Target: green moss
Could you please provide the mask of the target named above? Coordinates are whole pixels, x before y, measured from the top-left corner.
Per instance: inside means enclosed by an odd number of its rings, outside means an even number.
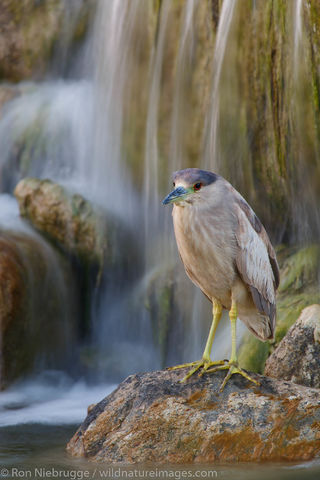
[[[238,357],[240,366],[246,370],[258,373],[263,373],[265,362],[268,357],[270,348],[270,344],[267,342],[262,342],[255,337],[250,333],[246,333],[242,341],[240,349],[239,347]]]
[[[161,356],[162,363],[164,367],[166,361],[170,324],[175,323],[175,314],[176,312],[174,298],[175,285],[173,281],[174,276],[173,271],[170,269],[160,270],[156,271],[149,280],[144,301],[145,308],[149,311],[152,325],[154,344],[158,346]]]
[[[93,18],[97,0],[85,0],[80,7],[74,6],[74,22],[67,24],[65,10],[70,8],[64,0],[47,0],[43,1],[25,0],[9,0],[1,3],[0,20],[2,24],[6,25],[6,34],[1,36],[3,50],[5,55],[0,56],[0,77],[6,80],[17,82],[37,76],[43,75],[47,69],[54,51],[61,43],[62,38],[71,46],[75,46],[84,39]]]
[[[277,300],[277,322],[275,334],[275,346],[279,343],[286,334],[288,330],[296,321],[304,308],[315,303],[320,303],[319,276],[320,254],[320,245],[310,245],[299,250],[292,249],[286,250],[282,248],[278,255],[281,266],[281,280]]]
[[[163,0],[153,0],[153,9],[156,15],[157,13],[157,16],[160,9],[161,5],[161,1]]]
[[[284,261],[281,271],[281,282],[279,288],[279,293],[289,292],[288,290],[296,292],[302,289],[305,290],[307,286],[317,283],[319,272],[320,250],[319,245],[312,245],[299,250]]]
[[[88,31],[88,29],[91,24],[93,19],[96,12],[97,0],[87,0],[83,5],[82,9],[79,14],[77,20],[74,30],[72,33],[72,41],[76,43],[83,41]]]
[[[289,328],[293,325],[300,315],[304,308],[315,303],[319,303],[320,299],[320,292],[315,290],[313,293],[308,293],[304,292],[300,294],[286,294],[278,300],[277,307],[277,324],[276,329],[275,338],[276,346],[286,334]]]

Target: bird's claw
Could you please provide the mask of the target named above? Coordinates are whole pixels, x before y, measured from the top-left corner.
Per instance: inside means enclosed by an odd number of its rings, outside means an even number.
[[[223,391],[225,386],[232,375],[237,373],[241,375],[248,380],[259,386],[260,384],[259,382],[250,376],[243,370],[242,370],[236,362],[229,361],[227,364],[214,367],[214,368],[206,370],[206,373],[212,373],[217,371],[224,370],[228,369],[228,372],[219,390],[221,392]]]
[[[199,370],[202,369],[202,370],[199,374],[199,376],[201,376],[205,373],[212,367],[224,366],[227,361],[228,360],[215,361],[211,361],[211,359],[202,358],[201,360],[188,363],[179,365],[173,367],[169,367],[168,370],[175,370],[183,368],[192,367],[193,367],[181,381],[180,379],[180,383],[183,383]]]

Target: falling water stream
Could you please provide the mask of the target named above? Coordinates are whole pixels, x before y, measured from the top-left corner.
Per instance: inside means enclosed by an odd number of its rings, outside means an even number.
[[[228,40],[236,4],[235,0],[225,0],[222,6],[217,34],[213,59],[213,75],[212,86],[211,107],[208,112],[209,121],[208,122],[208,138],[206,142],[205,167],[209,170],[217,171],[221,172],[221,155],[218,146],[218,134],[220,107],[219,103],[220,97],[219,88],[220,90],[222,76],[221,76]]]
[[[80,341],[66,307],[63,320],[57,327],[57,337],[68,341],[60,346],[59,361],[55,360],[54,352],[42,352],[32,373],[0,395],[0,427],[10,427],[0,441],[6,452],[1,460],[7,465],[33,465],[41,461],[47,464],[76,465],[64,456],[62,445],[85,415],[85,408],[110,392],[114,384],[130,373],[160,368],[168,364],[195,359],[201,355],[210,322],[211,305],[186,277],[179,261],[173,234],[170,208],[162,208],[161,200],[171,187],[170,175],[173,171],[190,166],[208,168],[226,176],[252,202],[257,201],[259,211],[268,222],[273,213],[258,197],[250,154],[253,140],[250,128],[244,86],[239,80],[244,70],[240,60],[243,48],[239,42],[244,3],[228,0],[222,2],[218,26],[213,36],[211,19],[206,18],[208,29],[203,28],[204,0],[186,0],[179,11],[178,2],[162,0],[156,15],[152,1],[136,0],[100,0],[97,4],[95,18],[80,50],[72,60],[72,48],[68,42],[62,42],[44,82],[25,82],[18,86],[19,94],[4,106],[0,120],[0,188],[0,226],[3,231],[23,232],[37,242],[61,291],[61,306],[68,306],[67,291],[58,254],[19,217],[12,193],[17,181],[26,176],[49,178],[82,195],[119,218],[131,236],[128,242],[138,246],[139,254],[132,261],[130,273],[118,269],[112,278],[104,271],[100,285],[92,285],[89,334]],[[299,172],[307,169],[310,177],[316,172],[315,166],[306,168],[305,155],[311,151],[315,159],[319,153],[317,141],[310,137],[306,148],[302,118],[308,118],[308,107],[300,101],[308,74],[300,59],[306,37],[303,25],[303,0],[295,0],[288,15],[291,22],[291,64],[287,73],[298,100],[288,107],[288,117],[297,139],[295,154]],[[285,217],[295,211],[292,239],[302,241],[320,237],[320,219],[316,194],[304,192],[298,178],[293,176],[280,184],[290,197]],[[228,322],[222,322],[217,333],[215,358],[228,356],[229,342]],[[253,1],[245,13],[252,32],[258,32],[261,3]],[[45,455],[37,442],[34,432],[44,439],[47,431],[52,433]],[[79,9],[73,1],[68,12],[71,29]],[[282,241],[287,223],[271,233],[278,242]],[[295,470],[281,470],[282,479],[295,474]],[[233,469],[225,470],[226,478],[235,478]],[[236,478],[250,478],[240,468]],[[318,472],[318,465],[309,465],[309,473]],[[258,49],[257,39],[252,36],[252,50]],[[298,202],[293,194],[295,187],[301,194]],[[267,477],[274,466],[258,474]],[[24,446],[24,438],[30,438],[30,446]],[[51,430],[43,430],[43,424],[51,425]],[[32,433],[29,424],[37,424]],[[209,48],[207,59],[202,52]],[[276,148],[271,141],[268,149]],[[302,467],[297,466],[297,477]]]

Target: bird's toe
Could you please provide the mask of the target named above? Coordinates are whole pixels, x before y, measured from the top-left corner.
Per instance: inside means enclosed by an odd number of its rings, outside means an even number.
[[[219,366],[223,366],[228,364],[228,360],[211,361],[211,359],[205,357],[200,360],[171,367],[168,367],[167,370],[171,371],[190,367],[190,370],[184,377],[180,382],[182,383],[189,379],[191,376],[200,370],[199,375],[200,376],[209,371],[209,369],[214,369],[211,371],[215,371],[215,368],[219,368]]]
[[[228,372],[219,390],[221,392],[223,391],[228,381],[231,377],[233,375],[237,373],[253,383],[259,386],[260,384],[257,380],[250,376],[247,372],[240,368],[236,361],[235,362],[229,361],[228,363],[223,365],[219,365],[213,368],[206,370],[206,373],[213,373],[222,370],[228,370]]]
[[[199,364],[200,361],[193,361],[195,362],[191,362],[183,364],[175,365],[177,366],[167,367],[166,369],[170,371],[186,368],[191,367],[193,367]]]

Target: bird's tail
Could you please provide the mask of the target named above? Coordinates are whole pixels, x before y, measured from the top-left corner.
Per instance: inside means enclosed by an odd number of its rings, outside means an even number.
[[[242,315],[239,312],[239,318],[256,337],[260,340],[265,341],[274,339],[274,331],[275,319],[270,319],[269,316],[258,313],[247,315]]]

